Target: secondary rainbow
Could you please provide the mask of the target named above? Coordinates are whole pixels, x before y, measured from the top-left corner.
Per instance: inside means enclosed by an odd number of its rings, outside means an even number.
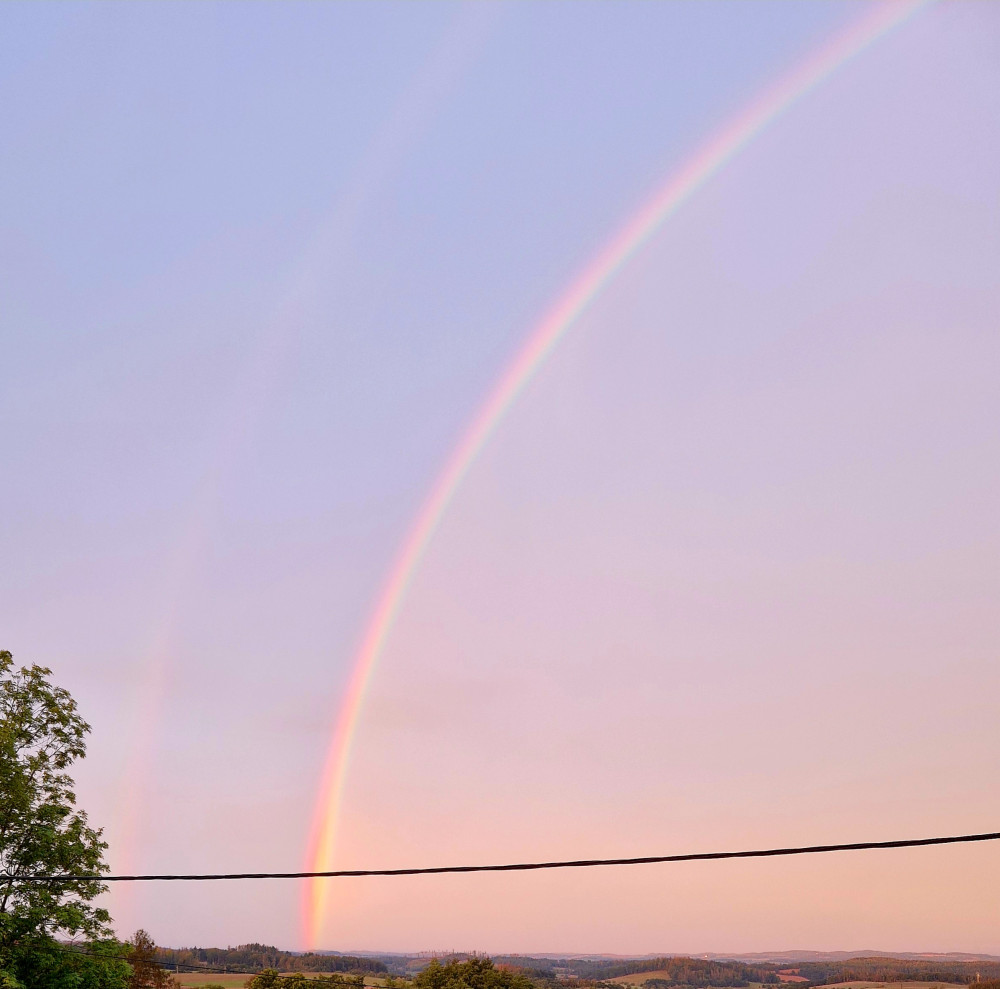
[[[787,73],[704,143],[590,263],[538,323],[488,395],[431,488],[397,554],[371,614],[357,652],[331,743],[323,777],[308,851],[308,871],[327,871],[333,869],[336,833],[353,740],[369,683],[410,583],[424,553],[463,478],[513,402],[574,322],[630,259],[683,203],[780,115],[840,67],[924,5],[929,0],[893,0],[875,5]],[[304,905],[306,944],[314,946],[325,917],[329,880],[311,880]]]

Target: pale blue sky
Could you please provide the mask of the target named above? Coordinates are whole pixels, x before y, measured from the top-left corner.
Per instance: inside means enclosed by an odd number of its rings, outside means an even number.
[[[50,664],[95,726],[80,796],[109,834],[116,868],[297,868],[338,697],[371,601],[420,500],[478,402],[540,314],[617,227],[715,127],[863,8],[856,3],[6,4],[0,8],[0,630],[18,660]],[[788,613],[789,638],[754,683],[785,686],[800,627],[828,632],[821,675],[805,678],[810,705],[837,666],[841,696],[918,664],[932,686],[906,703],[935,710],[948,649],[930,634],[917,660],[885,629],[936,600],[932,556],[960,583],[970,652],[947,704],[947,737],[983,715],[969,689],[998,638],[983,602],[996,590],[996,270],[1000,20],[987,4],[934,6],[860,56],[750,147],[630,266],[530,389],[459,497],[392,643],[360,743],[355,828],[413,807],[412,833],[441,839],[412,847],[395,831],[356,845],[358,855],[446,857],[476,831],[475,804],[461,807],[462,841],[440,829],[413,780],[453,787],[494,751],[521,751],[496,725],[550,722],[553,751],[613,695],[623,707],[679,703],[656,665],[630,638],[638,627],[657,658],[690,635],[658,625],[654,589],[701,565],[717,609],[749,607],[761,553],[776,576],[764,614]],[[546,924],[566,895],[557,884],[529,931],[451,901],[413,925],[419,906],[371,899],[329,947],[483,947],[512,950],[715,950],[787,947],[783,934],[900,948],[975,947],[934,943],[914,919],[862,928],[775,902],[749,934],[740,911],[691,913],[698,921],[591,918]],[[568,807],[579,811],[579,851],[657,840],[655,827],[615,827],[580,810],[594,791],[612,793],[623,820],[651,821],[648,788],[674,739],[653,733],[639,757],[624,744],[574,770],[524,752],[495,784],[551,842]],[[298,942],[297,892],[288,887],[259,898],[232,891],[136,891],[112,904],[118,917],[168,943]],[[477,691],[503,702],[478,725],[444,719],[440,737],[393,736],[405,699],[423,711],[440,695],[465,705]],[[730,703],[731,657],[675,668],[702,703]],[[795,598],[797,582],[821,556],[829,562],[831,626]],[[719,740],[692,762],[704,793],[729,785],[747,801],[753,782],[718,767]],[[917,589],[879,611],[857,588],[906,573]],[[872,738],[859,723],[843,749],[847,779]],[[886,645],[874,671],[858,658],[858,626]],[[918,774],[909,735],[884,763]],[[975,806],[975,787],[961,776],[948,805]],[[903,797],[881,827],[912,829]],[[780,737],[733,741],[764,759]],[[770,632],[750,620],[743,633],[775,646]],[[805,838],[813,817],[783,822]],[[791,775],[757,789],[786,792]],[[815,759],[837,775],[830,750]]]

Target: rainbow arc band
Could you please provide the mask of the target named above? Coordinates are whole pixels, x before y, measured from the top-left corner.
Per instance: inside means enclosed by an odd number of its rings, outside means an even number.
[[[773,84],[707,141],[682,165],[581,273],[538,324],[490,392],[435,481],[400,548],[379,595],[358,648],[330,744],[308,847],[307,863],[313,867],[302,876],[340,874],[331,869],[344,788],[354,738],[369,683],[414,574],[435,531],[465,475],[511,405],[568,330],[622,268],[676,210],[778,117],[851,59],[931,1],[927,0],[888,0],[876,4]],[[325,919],[328,885],[317,880],[307,892],[304,907],[304,941],[313,947]]]

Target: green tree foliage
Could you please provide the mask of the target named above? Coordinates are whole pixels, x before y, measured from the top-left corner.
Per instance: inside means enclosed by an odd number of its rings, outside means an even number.
[[[473,957],[466,960],[452,959],[443,964],[436,958],[414,978],[415,989],[534,989],[534,983],[524,974],[511,969],[497,967],[489,957]]]
[[[39,883],[17,880],[31,874],[98,875],[108,870],[102,856],[107,846],[77,804],[69,767],[85,754],[85,737],[91,728],[80,716],[69,692],[50,683],[51,670],[37,666],[15,669],[10,651],[0,651],[0,974],[0,982],[25,989],[117,989],[125,985],[130,970],[114,937],[107,911],[92,902],[106,887],[97,879]]]
[[[385,963],[374,958],[334,954],[307,953],[297,954],[259,943],[249,943],[232,948],[209,948],[157,949],[157,957],[160,963],[183,970],[204,967],[212,969],[228,969],[234,972],[260,973],[267,969],[273,969],[281,973],[300,972],[337,972],[355,975],[371,974],[382,975],[388,971]]]
[[[246,989],[274,989],[281,984],[281,979],[278,971],[274,969],[265,969],[245,983]]]
[[[605,980],[625,975],[652,973],[646,984],[661,989],[669,985],[680,985],[698,987],[746,987],[750,982],[775,983],[779,981],[773,965],[750,965],[738,962],[697,959],[682,956],[645,959],[572,959],[558,962],[579,978]]]
[[[537,985],[551,989],[570,983],[578,989],[590,989],[622,975],[646,976],[635,981],[651,989],[746,986],[753,983],[777,983],[779,971],[789,970],[789,962],[741,962],[730,960],[666,956],[653,958],[551,957],[534,957],[526,955],[493,955],[496,966],[522,971]],[[818,961],[796,961],[790,971],[806,978],[814,986],[852,981],[893,983],[911,981],[937,983],[970,984],[973,989],[1000,989],[1000,960],[966,960],[962,959],[878,956]],[[392,971],[408,971],[424,962],[417,956],[383,956]]]
[[[945,959],[913,959],[886,957],[866,957],[841,961],[796,963],[797,970],[812,982],[818,984],[827,984],[852,981],[891,982],[916,981],[954,983],[973,983],[981,977],[980,988],[990,979],[1000,981],[1000,961],[953,961]]]

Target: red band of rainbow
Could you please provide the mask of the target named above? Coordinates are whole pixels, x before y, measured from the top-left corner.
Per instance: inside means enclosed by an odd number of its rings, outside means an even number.
[[[781,114],[847,62],[923,6],[929,0],[890,0],[876,5],[793,68],[704,143],[590,263],[534,329],[489,394],[434,483],[396,557],[372,613],[356,655],[330,747],[316,808],[306,867],[310,871],[327,871],[333,868],[336,833],[352,746],[368,685],[420,560],[458,487],[512,403],[578,317],[653,234],[688,199]],[[305,904],[305,942],[314,947],[325,919],[329,881],[319,879],[310,881]]]

